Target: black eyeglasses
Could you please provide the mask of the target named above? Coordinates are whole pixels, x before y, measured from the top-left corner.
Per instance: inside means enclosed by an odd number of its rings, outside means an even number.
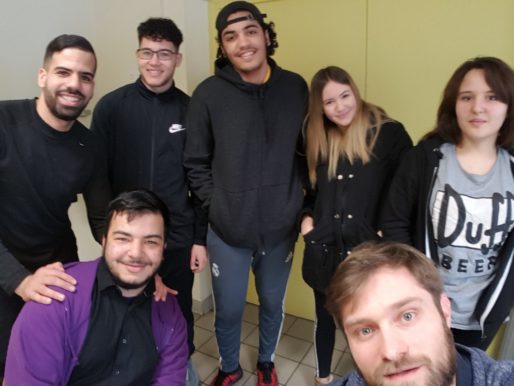
[[[178,54],[178,52],[175,52],[167,49],[163,49],[156,51],[146,48],[141,48],[136,51],[136,55],[139,59],[146,60],[151,60],[153,57],[155,53],[160,61],[167,61],[172,60],[174,56]]]

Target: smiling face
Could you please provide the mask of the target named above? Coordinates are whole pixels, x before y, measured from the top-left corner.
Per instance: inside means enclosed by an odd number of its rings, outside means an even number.
[[[122,293],[126,297],[132,297],[138,295],[155,275],[162,261],[164,245],[164,223],[161,215],[156,213],[148,212],[137,214],[130,219],[126,213],[122,212],[114,214],[110,221],[107,234],[102,243],[105,260],[110,271]]]
[[[144,37],[142,37],[139,47],[139,50],[146,49],[156,51],[166,50],[172,53],[169,60],[165,60],[159,59],[158,55],[154,53],[150,59],[142,59],[138,57],[137,60],[141,79],[148,89],[156,93],[161,93],[166,91],[172,86],[175,69],[181,64],[182,56],[173,42],[164,39],[158,40],[154,40]]]
[[[269,39],[268,35],[257,21],[253,19],[245,19],[229,25],[221,32],[221,47],[223,52],[234,68],[240,75],[243,80],[252,83],[262,83],[265,79],[268,67],[267,60],[267,52],[266,48],[269,43]],[[230,15],[227,19],[228,21],[251,15],[246,11],[239,11]]]
[[[93,54],[77,48],[67,48],[54,53],[50,59],[46,61],[44,67],[39,70],[38,79],[38,84],[41,89],[41,94],[37,102],[37,110],[42,119],[56,130],[66,131],[79,116],[93,96],[94,86],[94,77],[96,66],[96,61]]]
[[[343,322],[344,331],[354,360],[359,371],[369,386],[388,385],[410,385],[414,386],[437,385],[443,386],[454,385],[455,379],[455,351],[449,326],[451,315],[450,302],[444,294],[441,298],[441,312],[436,306],[430,293],[422,288],[406,268],[394,268],[384,267],[376,271],[361,287],[351,300],[342,308],[340,317]]]
[[[455,108],[456,110],[457,121],[462,134],[461,140],[461,144],[482,142],[486,142],[494,146],[501,127],[505,120],[508,108],[507,104],[502,102],[497,99],[494,92],[487,83],[485,78],[484,71],[480,69],[473,69],[466,74],[460,86]]]
[[[327,118],[339,127],[346,127],[350,125],[356,115],[357,109],[357,102],[354,93],[349,85],[340,83],[330,80],[324,87],[321,95],[322,99],[323,112]]]

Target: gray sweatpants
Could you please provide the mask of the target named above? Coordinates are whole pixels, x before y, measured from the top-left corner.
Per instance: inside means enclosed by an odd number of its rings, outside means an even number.
[[[241,323],[246,297],[250,266],[255,276],[255,282],[260,305],[259,310],[259,351],[258,362],[264,362],[273,361],[274,355],[278,342],[284,315],[284,299],[290,270],[292,262],[292,255],[295,239],[291,238],[265,251],[255,251],[250,249],[234,247],[227,244],[209,227],[207,238],[207,245],[211,267],[212,282],[215,306],[215,331],[220,357],[221,369],[226,372],[231,372],[237,369],[239,362]]]

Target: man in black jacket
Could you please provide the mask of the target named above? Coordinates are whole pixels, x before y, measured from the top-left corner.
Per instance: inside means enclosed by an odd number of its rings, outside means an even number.
[[[106,188],[106,168],[95,136],[80,123],[77,119],[93,95],[96,58],[92,45],[84,38],[76,35],[61,35],[50,42],[46,49],[43,66],[39,71],[38,84],[41,89],[41,95],[34,100],[25,100],[0,102],[0,380],[3,376],[7,345],[12,325],[24,302],[30,300],[45,304],[54,300],[63,301],[65,294],[49,287],[51,285],[70,291],[75,291],[76,280],[65,273],[62,263],[78,260],[76,242],[68,215],[69,206],[76,200],[79,193],[96,192],[92,200],[86,200],[89,220],[95,237],[99,242],[103,231],[104,214],[110,195]]]
[[[182,33],[171,19],[151,18],[138,26],[139,47],[136,52],[140,76],[135,82],[124,86],[104,96],[95,107],[91,129],[103,138],[107,152],[110,184],[113,194],[139,188],[146,188],[157,194],[168,206],[170,213],[170,230],[168,234],[164,261],[160,271],[164,284],[178,291],[178,300],[188,325],[190,355],[194,351],[193,338],[192,290],[194,273],[202,271],[207,261],[207,252],[205,246],[206,220],[202,220],[200,209],[195,213],[193,199],[190,195],[186,174],[183,165],[183,153],[186,131],[185,120],[189,97],[175,86],[173,76],[182,59],[179,47],[182,42]]]
[[[283,319],[283,302],[291,263],[293,246],[297,236],[296,221],[303,202],[303,193],[297,156],[295,151],[305,112],[307,97],[307,88],[303,79],[297,74],[282,69],[270,58],[277,46],[273,23],[265,23],[263,14],[252,3],[237,1],[225,6],[217,16],[216,25],[220,45],[214,75],[200,84],[193,94],[188,113],[188,124],[185,163],[193,192],[199,197],[210,222],[207,238],[216,310],[215,331],[221,359],[221,368],[211,385],[231,385],[241,378],[242,371],[239,365],[240,332],[250,267],[254,271],[259,299],[259,351],[257,369],[258,385],[278,385],[273,360]]]

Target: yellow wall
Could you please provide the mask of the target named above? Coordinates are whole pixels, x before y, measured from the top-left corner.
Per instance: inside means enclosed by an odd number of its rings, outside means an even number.
[[[510,0],[437,0],[424,1],[412,0],[368,0],[368,27],[367,98],[383,106],[393,116],[403,122],[415,140],[432,128],[435,122],[436,111],[443,88],[456,67],[469,58],[477,56],[498,56],[514,67],[514,2]]]
[[[275,21],[279,45],[275,57],[280,66],[299,73],[308,81],[319,68],[333,64],[345,68],[352,74],[364,98],[385,108],[390,115],[403,122],[415,141],[434,124],[436,111],[442,90],[450,75],[460,63],[469,58],[480,55],[498,56],[514,67],[514,0],[334,0],[262,0],[253,2],[257,4],[262,12],[268,14],[267,20]],[[298,243],[286,301],[286,309],[288,313],[307,318],[313,318],[313,302],[311,292],[301,279],[301,263],[302,243]],[[210,0],[209,5],[210,30],[212,35],[211,55],[212,59],[216,51],[214,21],[220,8],[229,2],[225,0]],[[256,302],[257,297],[251,284],[248,295],[249,301]]]

